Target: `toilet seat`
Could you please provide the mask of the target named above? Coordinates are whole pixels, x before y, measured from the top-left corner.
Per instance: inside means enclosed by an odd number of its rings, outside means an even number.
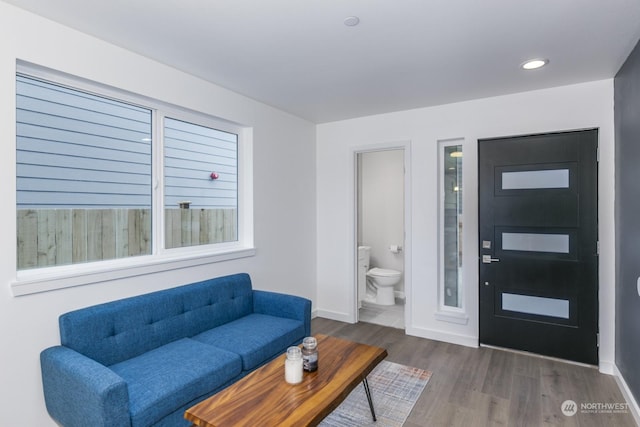
[[[392,277],[401,275],[401,272],[397,271],[398,270],[387,269],[375,267],[375,268],[370,269],[367,273],[367,275],[370,275],[384,277]]]

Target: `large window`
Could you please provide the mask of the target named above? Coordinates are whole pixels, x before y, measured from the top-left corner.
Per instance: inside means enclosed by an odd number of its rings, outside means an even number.
[[[25,74],[16,76],[17,240],[17,270],[22,271],[145,256],[166,255],[176,249],[182,258],[190,250],[215,252],[217,246],[227,250],[240,240],[239,153],[242,136],[241,128],[215,119],[126,94],[119,98],[117,92],[98,87],[87,90],[84,81],[81,89]]]
[[[440,243],[439,247],[440,257],[440,304],[442,308],[457,309],[462,308],[462,269],[463,265],[462,240],[463,214],[462,196],[463,192],[462,183],[462,147],[457,140],[453,142],[441,142],[439,147],[440,159],[440,187],[439,191],[440,199],[439,207],[440,225]]]

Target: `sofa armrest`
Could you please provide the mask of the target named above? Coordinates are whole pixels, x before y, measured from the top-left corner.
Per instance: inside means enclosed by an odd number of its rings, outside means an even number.
[[[61,346],[56,346],[43,350],[40,356],[44,395],[47,409],[52,418],[65,427],[87,426],[102,427],[131,427],[127,384],[122,378],[105,366],[67,347]]]
[[[254,312],[257,313],[299,320],[304,322],[305,336],[309,336],[311,332],[311,301],[305,298],[297,296],[273,292],[254,290],[253,295]]]

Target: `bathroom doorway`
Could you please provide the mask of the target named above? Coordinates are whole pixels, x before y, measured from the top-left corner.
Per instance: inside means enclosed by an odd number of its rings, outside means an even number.
[[[356,269],[357,317],[358,321],[405,329],[406,276],[405,271],[406,248],[405,243],[405,148],[386,148],[356,153],[356,236],[357,264]]]

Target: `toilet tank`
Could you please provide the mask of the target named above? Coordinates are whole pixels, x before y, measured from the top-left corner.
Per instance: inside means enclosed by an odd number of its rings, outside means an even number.
[[[359,268],[361,265],[365,266],[368,270],[370,259],[371,246],[358,246],[358,262]]]
[[[369,261],[371,257],[371,246],[358,246],[358,301],[362,301],[367,292],[367,271],[369,271]],[[358,307],[360,307],[360,302],[358,302]]]
[[[369,269],[371,246],[358,246],[358,269],[357,273],[358,289],[358,299],[361,300],[364,296],[366,292],[366,284],[367,278],[366,274]]]

